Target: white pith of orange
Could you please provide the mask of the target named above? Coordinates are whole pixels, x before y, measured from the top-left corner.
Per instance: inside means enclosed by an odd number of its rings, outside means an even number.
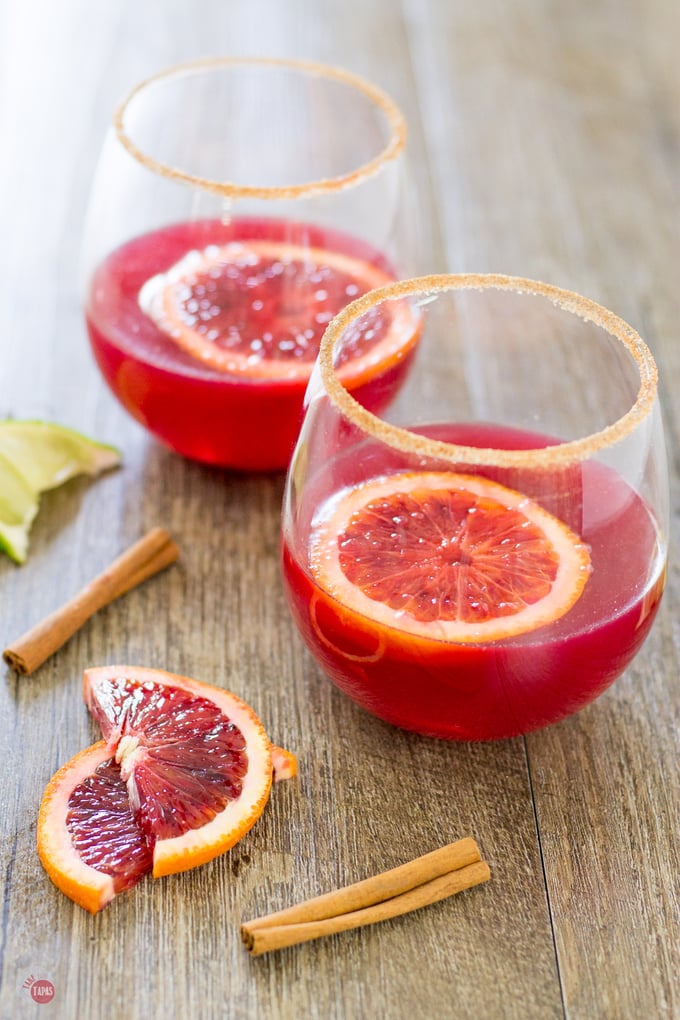
[[[169,336],[186,352],[209,368],[228,374],[259,380],[306,381],[311,374],[314,360],[288,361],[255,357],[239,351],[220,348],[183,321],[179,292],[189,276],[207,274],[216,268],[250,257],[256,260],[271,259],[287,263],[296,261],[334,269],[354,278],[366,291],[393,282],[394,277],[375,265],[364,260],[326,249],[265,240],[248,240],[208,246],[204,251],[192,250],[167,271],[150,278],[140,292],[139,304],[162,331]],[[420,330],[420,317],[407,301],[389,302],[390,323],[385,335],[364,353],[345,362],[338,370],[338,376],[350,388],[356,388],[403,357],[416,343]]]
[[[406,472],[370,480],[350,489],[341,490],[320,509],[314,521],[310,545],[310,570],[321,588],[342,606],[379,625],[399,634],[447,643],[483,643],[512,638],[547,625],[562,617],[580,597],[592,570],[588,548],[567,525],[521,493],[484,478],[450,472]],[[387,604],[371,598],[345,575],[340,562],[339,538],[346,530],[354,514],[361,512],[372,502],[400,493],[407,494],[417,490],[467,491],[475,496],[493,499],[509,509],[518,511],[539,528],[558,558],[557,572],[548,594],[512,615],[500,616],[474,623],[458,619],[423,621],[405,610],[398,612]]]

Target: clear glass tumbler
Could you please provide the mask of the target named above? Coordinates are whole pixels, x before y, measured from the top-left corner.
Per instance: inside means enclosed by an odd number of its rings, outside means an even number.
[[[288,475],[283,520],[283,571],[295,623],[326,675],[367,710],[401,727],[448,739],[508,738],[557,721],[594,700],[628,665],[649,632],[664,588],[668,529],[668,487],[655,364],[647,346],[630,326],[590,300],[537,282],[504,276],[436,276],[392,284],[359,298],[336,317],[326,332],[307,396],[305,418]],[[344,346],[369,315],[391,315],[406,303],[421,320],[422,336],[408,381],[389,412],[377,415],[357,401],[340,377]]]
[[[413,271],[413,220],[404,165],[405,122],[398,108],[378,87],[341,69],[290,60],[224,58],[190,63],[167,69],[137,86],[118,109],[104,147],[93,188],[85,241],[86,321],[94,356],[107,382],[124,407],[160,441],[189,457],[238,470],[285,469],[299,428],[303,398],[322,335],[330,320],[349,300]],[[377,408],[393,397],[403,379],[418,333],[395,329],[376,312],[371,329],[357,338],[347,358],[345,381]]]

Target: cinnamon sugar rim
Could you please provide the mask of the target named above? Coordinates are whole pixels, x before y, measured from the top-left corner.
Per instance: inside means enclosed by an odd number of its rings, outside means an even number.
[[[113,122],[118,139],[128,152],[142,165],[161,176],[183,182],[213,193],[232,198],[291,199],[338,191],[355,185],[376,173],[385,163],[396,158],[406,143],[407,127],[403,115],[391,98],[378,87],[365,79],[341,68],[312,61],[278,58],[225,57],[203,59],[176,64],[145,79],[132,89],[115,111]],[[390,137],[387,143],[375,157],[346,174],[296,185],[282,186],[248,186],[229,181],[219,181],[192,174],[153,158],[134,143],[125,130],[124,119],[129,106],[146,88],[173,76],[185,75],[193,71],[227,68],[240,66],[280,67],[341,82],[364,94],[385,116],[390,128]]]
[[[547,284],[523,278],[492,274],[458,274],[454,275],[432,275],[393,283],[367,293],[347,306],[331,321],[322,338],[319,355],[319,367],[324,386],[331,400],[348,420],[383,443],[401,452],[450,461],[457,464],[473,464],[506,467],[547,467],[585,460],[604,448],[615,444],[634,431],[650,413],[655,401],[658,372],[651,351],[636,331],[623,320],[600,305],[575,293]],[[579,439],[544,448],[529,450],[514,450],[470,447],[427,438],[383,421],[360,405],[343,386],[334,369],[333,356],[336,343],[349,325],[384,300],[417,296],[425,298],[451,291],[492,289],[544,297],[560,308],[602,328],[625,347],[634,359],[640,375],[640,386],[634,403],[624,415],[600,431]]]

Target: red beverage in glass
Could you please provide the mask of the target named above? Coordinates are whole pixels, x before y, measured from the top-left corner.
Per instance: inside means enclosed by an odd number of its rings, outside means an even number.
[[[298,432],[305,390],[323,332],[333,315],[356,296],[395,277],[383,256],[368,244],[335,230],[281,220],[240,218],[227,222],[207,220],[176,224],[136,238],[111,253],[93,273],[86,306],[86,319],[93,352],[106,381],[126,409],[164,444],[191,458],[233,468],[263,470],[286,467]],[[376,312],[362,323],[353,354],[347,358],[348,386],[363,404],[378,411],[392,399],[408,369],[418,334],[416,318],[406,311],[397,323]]]
[[[108,384],[127,410],[161,442],[189,458],[238,470],[278,470],[287,467],[302,418],[303,400],[321,338],[332,317],[358,296],[395,280],[417,261],[409,183],[404,167],[407,127],[399,108],[379,87],[343,69],[300,60],[230,57],[186,62],[162,70],[133,87],[116,109],[93,183],[83,252],[88,282],[85,312],[93,352]],[[355,330],[339,370],[347,387],[367,407],[378,410],[391,400],[407,371],[420,330],[420,316],[406,303],[369,314]]]
[[[296,624],[313,655],[339,688],[371,712],[400,727],[447,739],[488,739],[510,737],[554,722],[592,702],[622,671],[638,651],[651,627],[665,583],[665,560],[654,519],[642,498],[612,469],[592,459],[554,471],[551,477],[528,468],[474,468],[475,475],[521,492],[577,532],[590,554],[590,573],[580,595],[563,616],[523,634],[487,642],[458,643],[437,640],[400,629],[399,611],[388,626],[382,610],[376,619],[328,593],[311,567],[317,524],[328,516],[323,507],[338,502],[337,494],[404,469],[393,449],[370,440],[339,454],[306,482],[309,509],[294,532],[284,528],[282,559],[286,591]],[[419,430],[431,438],[472,447],[524,450],[544,448],[555,443],[546,437],[501,426],[470,424],[434,426]]]

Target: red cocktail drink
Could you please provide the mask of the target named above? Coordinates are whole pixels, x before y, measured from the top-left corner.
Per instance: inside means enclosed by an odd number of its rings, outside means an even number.
[[[618,677],[640,649],[656,614],[665,581],[668,507],[663,435],[656,394],[656,369],[650,351],[633,329],[593,302],[549,285],[519,278],[465,274],[398,281],[362,296],[339,313],[322,338],[318,366],[308,391],[305,417],[288,474],[282,526],[282,562],[286,591],[296,625],[323,671],[351,698],[386,721],[428,735],[451,739],[491,739],[515,736],[558,721],[592,701]],[[340,374],[345,345],[360,317],[412,301],[423,323],[418,353],[399,401],[378,416],[354,400]]]
[[[182,454],[206,462],[241,469],[266,470],[286,467],[298,432],[305,390],[324,330],[335,313],[360,294],[395,277],[384,257],[368,244],[338,231],[283,220],[242,218],[229,221],[202,220],[173,225],[133,239],[110,254],[93,273],[86,306],[87,326],[94,354],[106,381],[126,409],[163,443]],[[393,319],[378,313],[364,320],[346,360],[347,385],[362,403],[378,412],[394,397],[408,369],[418,337],[417,319],[405,309]]]
[[[557,620],[520,635],[491,641],[449,642],[402,630],[397,609],[391,626],[353,608],[323,588],[312,566],[315,524],[310,520],[306,540],[283,536],[283,570],[290,607],[302,637],[323,669],[345,693],[371,712],[396,725],[434,736],[452,739],[486,739],[513,736],[554,722],[586,705],[606,689],[634,657],[649,631],[663,590],[665,563],[653,518],[644,502],[615,472],[601,464],[588,462],[566,469],[552,489],[528,469],[481,469],[481,476],[518,489],[524,480],[524,493],[572,526],[580,521],[580,538],[589,551],[591,568],[582,592],[571,608]],[[468,446],[525,449],[547,446],[546,438],[501,427],[449,425],[425,430],[429,437]],[[329,463],[313,484],[321,499],[333,501],[335,493],[366,484],[357,471],[355,452]],[[389,478],[395,471],[395,459],[388,449],[368,444],[360,454],[376,477]],[[315,521],[328,516],[315,497]],[[429,535],[425,531],[410,540],[426,545]]]

